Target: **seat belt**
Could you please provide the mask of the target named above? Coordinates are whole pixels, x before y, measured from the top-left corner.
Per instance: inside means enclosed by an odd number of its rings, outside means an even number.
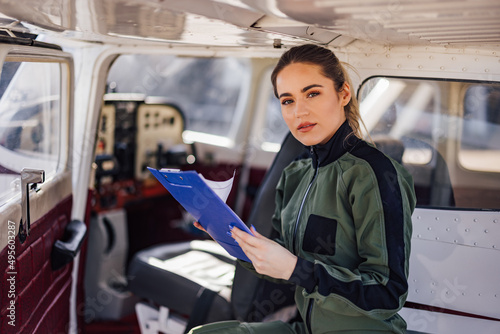
[[[189,332],[193,328],[200,325],[204,324],[211,306],[215,297],[217,293],[205,287],[201,287],[199,291],[198,290],[197,300],[192,310],[186,327],[185,334]]]

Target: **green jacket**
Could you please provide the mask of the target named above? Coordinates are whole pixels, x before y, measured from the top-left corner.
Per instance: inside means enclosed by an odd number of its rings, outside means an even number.
[[[346,121],[327,144],[311,147],[311,156],[292,162],[283,172],[277,187],[276,204],[273,226],[280,234],[279,242],[299,258],[290,281],[297,285],[295,300],[308,332],[316,334],[329,332],[370,333],[374,332],[405,333],[406,323],[397,313],[402,307],[406,299],[408,288],[408,267],[412,226],[411,217],[416,203],[412,177],[402,166],[370,145],[354,136]]]

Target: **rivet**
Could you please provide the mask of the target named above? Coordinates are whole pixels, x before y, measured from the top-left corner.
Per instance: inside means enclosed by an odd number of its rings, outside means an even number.
[[[439,217],[435,217],[435,220],[438,221],[439,221]]]
[[[453,219],[457,222],[460,220],[457,218]]]
[[[418,234],[417,237],[420,238],[421,238],[421,234]]]
[[[429,59],[431,59],[431,60],[435,58],[431,55],[430,57],[429,55]]]
[[[454,61],[455,59],[456,61],[456,57],[455,57],[450,58]]]
[[[440,69],[443,70],[446,68],[443,66],[441,66]]]
[[[476,242],[474,242],[473,245],[476,246],[479,244]]]
[[[490,71],[487,67],[487,69],[485,69],[485,72],[488,73]]]
[[[445,230],[449,232],[450,230],[450,228],[445,228],[447,229]]]
[[[439,237],[434,238],[438,241],[439,239]]]
[[[413,57],[410,55],[408,55],[407,58],[410,59]]]
[[[431,290],[431,294],[434,294],[436,292],[433,290]]]
[[[494,245],[491,247],[494,249],[496,249],[496,246]]]
[[[480,60],[477,58],[474,59],[476,62]]]
[[[417,219],[421,219],[421,216],[417,216]],[[493,221],[496,223],[496,220]]]
[[[462,70],[463,72],[467,71],[467,67],[463,67]]]
[[[432,227],[430,227],[426,228],[430,231],[432,230]]]
[[[419,65],[418,68],[421,69],[424,67],[421,65]]]
[[[419,290],[417,289],[415,289],[415,293],[419,293]]]
[[[484,232],[484,233],[488,233],[488,232],[487,228]]]
[[[469,232],[470,230],[471,229],[467,228],[466,227],[465,232]]]
[[[390,54],[386,54],[386,58],[390,58]]]
[[[398,64],[397,67],[399,70],[401,68],[401,64]]]
[[[499,221],[496,219],[494,219],[493,222],[496,223]]]
[[[478,219],[476,218],[472,221],[477,222],[478,222]]]
[[[379,67],[380,69],[381,65],[380,62],[379,64],[378,62],[377,67]]]

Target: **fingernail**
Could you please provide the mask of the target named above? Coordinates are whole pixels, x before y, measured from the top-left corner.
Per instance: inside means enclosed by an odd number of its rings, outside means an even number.
[[[256,231],[256,229],[253,224],[251,224],[251,228]]]
[[[229,227],[229,228],[231,231],[234,227],[234,225],[230,224]]]
[[[230,237],[232,237],[232,235],[231,231],[229,231],[225,233]]]

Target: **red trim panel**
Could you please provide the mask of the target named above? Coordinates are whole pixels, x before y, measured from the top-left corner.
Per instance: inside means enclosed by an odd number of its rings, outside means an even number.
[[[8,263],[9,245],[0,252],[0,274],[2,278],[0,297],[0,333],[67,333],[69,325],[69,302],[72,278],[72,263],[56,271],[52,271],[51,267],[50,258],[52,247],[55,241],[62,238],[66,225],[70,222],[72,203],[72,196],[68,196],[41,218],[32,224],[31,232],[25,243],[21,245],[17,237],[14,246],[16,261]],[[13,300],[15,308],[10,305]],[[10,267],[11,263],[15,267]]]

